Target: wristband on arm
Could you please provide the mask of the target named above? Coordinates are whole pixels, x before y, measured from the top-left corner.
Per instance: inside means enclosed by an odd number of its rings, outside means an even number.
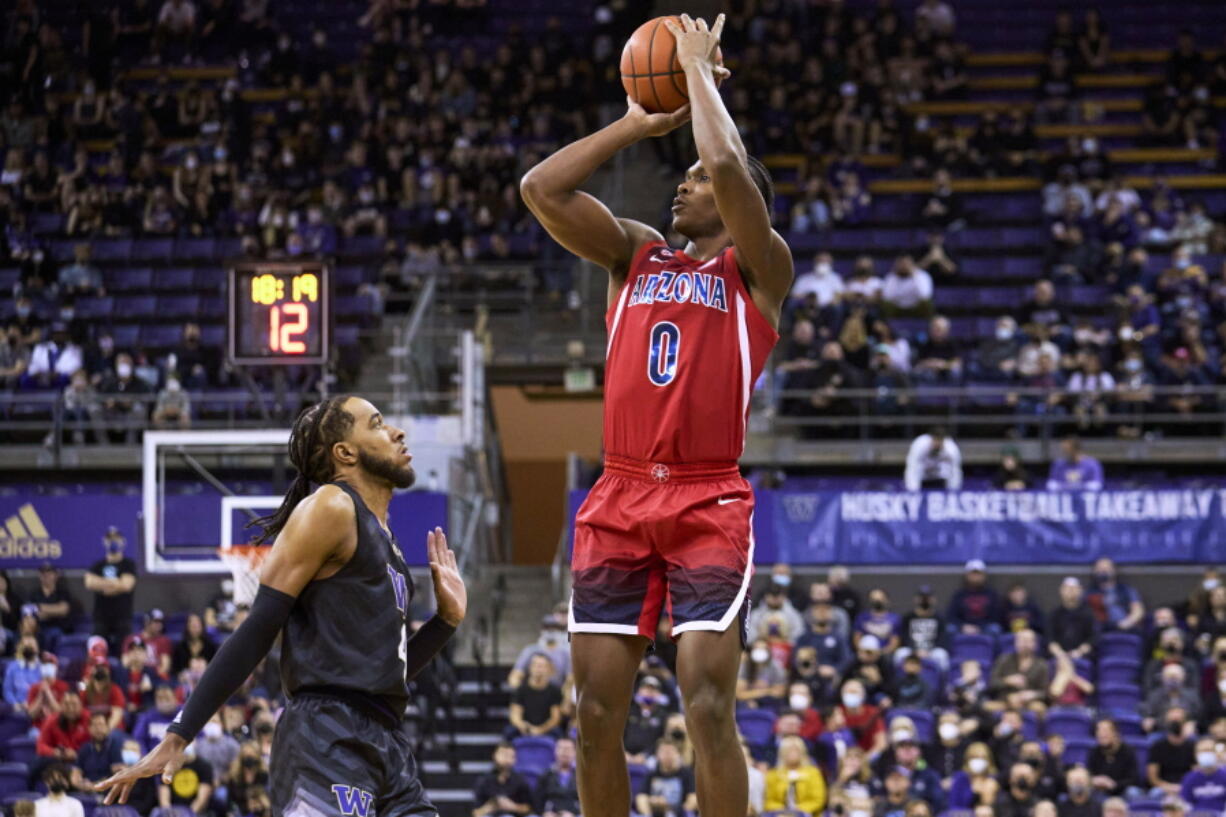
[[[262,583],[245,621],[222,645],[206,669],[198,684],[167,730],[190,742],[216,712],[242,685],[266,655],[286,622],[297,599]]]
[[[409,639],[406,646],[406,681],[412,681],[441,650],[457,629],[436,614],[423,624]]]

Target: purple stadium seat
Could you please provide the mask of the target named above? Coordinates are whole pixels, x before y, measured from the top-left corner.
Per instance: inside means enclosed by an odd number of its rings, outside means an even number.
[[[334,279],[337,286],[348,289],[353,289],[368,280],[367,271],[368,267],[361,265],[342,265],[335,268]]]
[[[200,297],[193,295],[175,295],[173,296],[158,296],[156,300],[156,316],[160,318],[197,318],[200,310]]]
[[[1065,750],[1062,759],[1065,765],[1070,767],[1077,764],[1084,764],[1090,752],[1096,744],[1092,737],[1071,737],[1066,740]]]
[[[1014,308],[1025,300],[1022,292],[1013,287],[982,287],[977,289],[978,297],[978,304],[984,308],[1010,310]]]
[[[148,292],[153,286],[153,271],[147,267],[117,267],[108,271],[107,279],[109,288],[114,291],[125,291]]]
[[[1097,666],[1098,673],[1097,680],[1099,684],[1117,684],[1124,685],[1136,683],[1142,669],[1142,665],[1139,659],[1119,656],[1113,656],[1100,659]]]
[[[530,777],[533,785],[536,779],[550,767],[554,760],[554,746],[555,742],[552,738],[536,736],[525,736],[514,739],[513,744],[516,750],[516,770],[526,777]]]
[[[59,262],[68,262],[73,259],[75,245],[80,242],[76,240],[55,240],[50,242],[46,249],[48,254],[52,260]]]
[[[164,238],[142,238],[134,241],[131,258],[137,261],[156,261],[163,262],[171,259],[174,247],[174,239]]]
[[[774,713],[768,710],[760,709],[742,709],[737,711],[736,718],[737,725],[747,744],[753,747],[761,747],[767,745],[772,738],[776,717]]]
[[[630,783],[630,790],[633,795],[642,792],[647,778],[649,774],[649,769],[645,764],[628,764],[628,768]]]
[[[955,308],[973,308],[979,301],[980,292],[978,288],[970,287],[937,287],[934,294],[934,302],[937,307],[942,309]]]
[[[356,256],[372,256],[381,254],[385,239],[378,236],[353,236],[341,239],[340,252],[347,255]]]
[[[214,258],[217,246],[214,238],[187,238],[176,241],[174,251],[174,256],[178,261],[199,260],[210,260]]]
[[[360,337],[360,327],[352,324],[344,324],[335,326],[333,337],[337,346],[342,347],[348,347],[355,346],[359,343]]]
[[[4,746],[4,757],[7,762],[33,764],[37,758],[34,739],[23,736],[8,739]]]
[[[1067,740],[1074,737],[1091,737],[1093,732],[1093,723],[1089,710],[1082,708],[1052,708],[1047,714],[1045,729],[1048,734],[1059,734]]]
[[[1139,658],[1142,643],[1139,635],[1122,632],[1109,632],[1100,636],[1097,645],[1100,661],[1108,657],[1120,657]]]
[[[77,301],[75,307],[77,316],[82,319],[97,319],[110,317],[114,307],[114,298],[106,296],[104,297],[94,297],[82,298]]]
[[[20,768],[0,768],[0,797],[2,797],[19,792],[25,791],[28,774],[27,768],[22,763]]]
[[[9,793],[0,798],[0,802],[4,806],[6,814],[12,813],[12,809],[15,804],[23,800],[35,801],[43,796],[41,792],[21,791]]]
[[[976,660],[982,663],[991,663],[995,654],[995,645],[993,637],[985,634],[978,634],[958,633],[953,637],[951,654],[955,661]]]
[[[1109,713],[1126,712],[1136,709],[1140,702],[1140,692],[1135,684],[1101,684],[1098,690],[1098,696],[1099,708]]]
[[[99,806],[93,813],[93,817],[141,817],[140,813],[132,807],[125,805],[113,805],[109,806]]]
[[[343,296],[335,299],[334,304],[335,314],[339,317],[356,317],[370,315],[374,309],[374,303],[368,295],[354,295],[352,296]]]
[[[115,346],[119,350],[129,349],[136,346],[139,334],[139,326],[131,324],[115,325],[111,331]]]
[[[182,326],[178,324],[156,324],[158,325],[141,326],[139,335],[140,345],[147,349],[165,349],[177,346],[182,337]]]
[[[107,240],[97,240],[92,243],[92,256],[95,261],[104,262],[127,261],[132,253],[132,239],[109,239]]]
[[[160,291],[183,291],[190,290],[194,285],[195,269],[188,267],[177,267],[156,271],[153,276],[153,283],[155,288]]]
[[[125,319],[134,320],[154,316],[156,312],[156,301],[153,295],[127,295],[115,298],[115,311]]]
[[[1111,712],[1111,718],[1115,721],[1124,740],[1131,744],[1137,741],[1147,745],[1146,735],[1142,727],[1142,718],[1136,710]]]
[[[201,341],[204,346],[209,347],[218,347],[225,343],[226,333],[225,327],[221,325],[206,325],[201,327]]]

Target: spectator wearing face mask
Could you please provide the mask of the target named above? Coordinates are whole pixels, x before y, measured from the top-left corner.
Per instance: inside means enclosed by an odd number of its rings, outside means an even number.
[[[1150,692],[1143,707],[1144,718],[1142,722],[1146,731],[1152,731],[1156,724],[1165,720],[1172,709],[1178,709],[1194,720],[1199,719],[1202,709],[1199,691],[1189,685],[1186,671],[1180,663],[1171,663],[1162,667],[1160,677],[1161,685]]]
[[[907,656],[903,661],[899,672],[895,673],[890,688],[889,696],[894,707],[929,709],[935,704],[935,692],[921,674],[922,666],[920,659],[916,654]]]
[[[130,632],[133,615],[134,589],[136,585],[136,566],[134,561],[125,555],[126,542],[115,527],[110,527],[103,539],[105,556],[90,567],[85,577],[86,589],[94,592],[93,633],[107,639],[111,648],[118,651],[124,637]]]
[[[961,726],[961,719],[956,711],[950,710],[943,711],[938,720],[935,739],[925,747],[925,757],[928,764],[943,780],[953,777],[963,766],[968,748],[968,739],[964,736]],[[951,804],[947,804],[951,808],[955,807]]]
[[[928,766],[923,756],[918,733],[910,717],[896,717],[890,722],[889,733],[891,747],[874,763],[879,779],[884,778],[893,767],[906,770],[909,781],[908,795],[912,798],[920,798],[929,803],[936,812],[944,809],[946,797],[940,776]]]
[[[833,711],[828,726],[831,731],[846,729],[851,732],[857,745],[865,752],[874,757],[887,747],[887,739],[884,719],[880,709],[868,702],[864,684],[859,679],[851,678],[843,683],[840,698],[840,703]]]
[[[994,804],[1000,789],[996,776],[995,762],[987,745],[981,742],[976,742],[967,746],[962,769],[953,774],[948,794],[947,805],[950,809],[972,809],[981,805],[990,806]]]
[[[1068,770],[1066,777],[1065,792],[1060,798],[1058,809],[1060,817],[1099,817],[1102,806],[1102,795],[1095,792],[1090,784],[1089,775],[1085,767],[1078,765]]]
[[[1139,592],[1130,586],[1118,580],[1116,567],[1111,559],[1104,557],[1097,560],[1094,565],[1092,589],[1087,596],[1087,603],[1101,624],[1108,630],[1137,631],[1143,623],[1145,615],[1145,607]]]
[[[788,688],[788,707],[800,720],[798,734],[806,741],[812,744],[824,731],[824,723],[821,715],[815,707],[813,698],[809,688],[804,682],[793,682]]]
[[[240,746],[238,741],[224,732],[219,717],[215,715],[203,728],[196,742],[197,755],[211,766],[214,778],[219,784],[227,779],[230,767],[239,758]]]
[[[1195,810],[1219,812],[1226,808],[1226,768],[1222,767],[1214,738],[1205,737],[1198,740],[1195,745],[1196,767],[1185,775],[1180,785],[1180,796]]]
[[[1161,738],[1151,743],[1147,758],[1146,779],[1151,797],[1180,794],[1180,786],[1185,777],[1196,765],[1196,749],[1190,735],[1187,713],[1177,707],[1167,709]]]
[[[840,301],[845,288],[843,280],[834,270],[832,256],[825,251],[816,255],[812,270],[797,277],[790,294],[791,299],[802,300],[811,295],[815,297],[817,307],[822,308],[836,304]]]
[[[796,610],[788,596],[790,577],[787,584],[778,582],[774,576],[761,601],[750,614],[748,622],[748,632],[757,635],[766,635],[769,619],[782,617],[781,630],[790,635],[791,640],[795,640],[805,629],[804,620],[801,614]]]
[[[907,658],[912,655],[935,662],[942,672],[949,672],[949,655],[944,646],[945,630],[943,617],[937,613],[936,602],[931,585],[924,584],[918,588],[913,609],[903,617],[900,630],[901,638],[901,645],[894,653],[895,664],[900,664]]]
[[[624,746],[627,754],[637,762],[645,762],[649,754],[663,735],[668,716],[661,682],[653,676],[646,675],[639,682],[628,714],[624,737]]]
[[[67,765],[56,763],[47,767],[42,776],[42,780],[46,787],[48,793],[34,802],[34,817],[84,817],[84,809],[82,803],[68,795],[70,787],[70,770]]]
[[[772,656],[769,643],[765,638],[756,638],[752,643],[750,649],[743,657],[737,685],[737,700],[752,706],[757,706],[762,698],[782,698],[786,692],[787,672]]]
[[[233,813],[244,808],[253,795],[266,789],[269,778],[267,766],[260,752],[259,746],[254,740],[241,744],[239,755],[230,767],[228,777],[227,796],[227,811]]]
[[[41,666],[39,662],[39,648],[37,640],[31,636],[24,636],[19,643],[14,660],[9,663],[5,671],[3,687],[4,691],[3,695],[5,702],[20,712],[26,708],[30,692],[41,680]]]
[[[1007,785],[999,792],[993,805],[994,817],[1029,817],[1037,802],[1035,794],[1035,772],[1028,764],[1016,763],[1010,769]]]
[[[109,664],[98,663],[93,666],[85,680],[81,695],[82,702],[89,711],[100,711],[107,714],[112,729],[118,729],[123,726],[126,713],[126,696],[120,686],[112,681],[111,668]]]
[[[553,681],[561,687],[570,672],[570,650],[565,631],[565,623],[551,613],[542,618],[541,632],[537,642],[524,647],[518,655],[506,682],[512,688],[518,687],[525,679],[532,656],[543,653],[550,659],[553,669]]]
[[[48,715],[58,713],[63,699],[69,688],[68,683],[58,678],[58,658],[52,653],[44,653],[40,667],[40,678],[37,684],[30,687],[26,703],[26,710],[32,722],[39,723]]]

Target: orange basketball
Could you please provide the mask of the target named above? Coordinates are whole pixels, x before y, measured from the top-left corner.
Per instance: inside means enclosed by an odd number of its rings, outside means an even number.
[[[620,65],[622,82],[628,96],[650,113],[673,112],[688,102],[687,83],[685,73],[677,59],[675,38],[665,25],[665,20],[672,19],[680,26],[680,18],[661,16],[642,24],[629,39],[623,49]],[[717,48],[716,61],[722,65],[722,54]]]

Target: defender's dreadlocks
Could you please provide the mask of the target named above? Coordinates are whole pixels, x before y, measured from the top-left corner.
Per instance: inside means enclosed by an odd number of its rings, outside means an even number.
[[[331,448],[347,436],[354,424],[354,417],[342,407],[350,395],[338,395],[326,399],[303,410],[293,425],[288,444],[289,458],[297,473],[282,502],[275,512],[255,520],[247,526],[261,526],[262,532],[253,539],[253,544],[263,544],[274,540],[286,524],[295,507],[311,492],[311,483],[322,484],[332,480],[334,470],[331,455]]]

